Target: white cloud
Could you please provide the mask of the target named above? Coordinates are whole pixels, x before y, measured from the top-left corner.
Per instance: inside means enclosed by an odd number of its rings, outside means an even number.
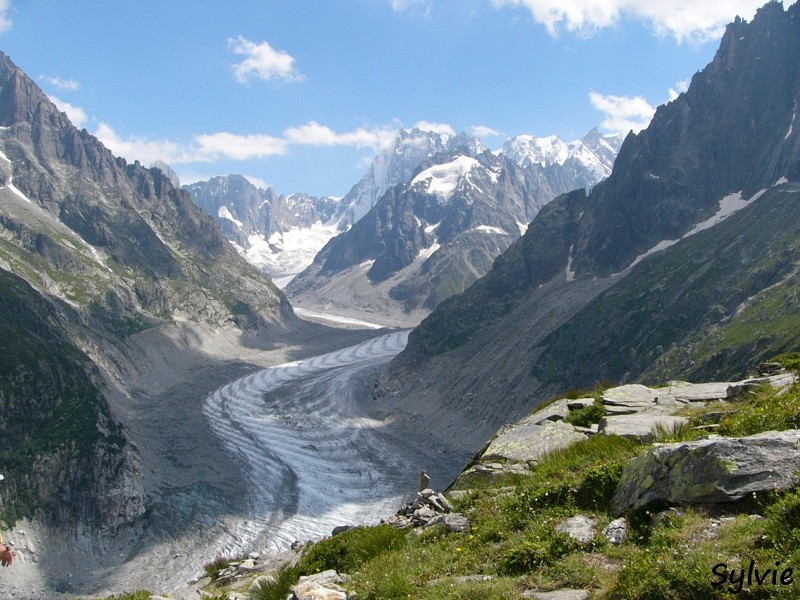
[[[227,158],[235,160],[245,160],[270,156],[287,154],[287,144],[286,140],[273,136],[261,134],[240,135],[224,132],[211,134],[203,134],[195,137],[195,141],[198,145],[197,160],[208,161],[215,160],[219,158]]]
[[[258,177],[248,175],[244,175],[245,179],[258,188],[265,190],[270,187],[267,182],[263,179]]]
[[[391,7],[396,12],[401,12],[413,10],[419,12],[428,18],[431,13],[431,5],[430,0],[390,0]]]
[[[688,90],[690,80],[683,80],[676,83],[674,87],[670,88],[668,92],[670,101],[674,100],[682,93]]]
[[[327,126],[312,121],[303,125],[286,129],[283,134],[288,143],[299,145],[324,146],[338,146],[343,145],[361,148],[371,148],[377,151],[387,147],[393,140],[396,134],[396,128],[382,127],[371,129],[359,128],[351,132],[339,133]]]
[[[416,123],[414,127],[422,131],[429,131],[441,134],[455,135],[455,131],[449,124],[432,122],[423,120]]]
[[[481,138],[486,137],[494,137],[499,136],[502,134],[496,130],[484,125],[471,126],[470,130],[473,136]]]
[[[631,97],[600,94],[592,91],[589,96],[594,107],[604,113],[605,117],[601,124],[602,128],[608,131],[626,134],[632,130],[637,133],[648,125],[655,112],[655,108],[644,98],[640,96]]]
[[[48,83],[54,86],[60,90],[69,91],[76,91],[80,89],[80,85],[77,81],[70,79],[64,79],[58,76],[52,76],[40,75],[39,79]]]
[[[88,119],[87,113],[81,108],[64,101],[57,97],[49,94],[48,97],[59,110],[67,114],[69,119],[75,127],[79,129],[83,128]]]
[[[178,164],[195,161],[194,156],[181,144],[167,140],[153,140],[138,136],[123,138],[109,125],[101,122],[94,134],[101,142],[115,154],[124,157],[130,161],[138,160],[144,164],[152,164],[160,160],[170,164]]]
[[[588,36],[600,29],[615,25],[623,16],[646,21],[660,36],[672,36],[680,42],[700,43],[720,38],[725,26],[737,16],[750,20],[764,0],[647,0],[571,0],[567,2],[560,0],[490,0],[495,7],[510,6],[522,6],[530,11],[535,21],[543,24],[551,35],[556,36],[561,29]]]
[[[237,80],[241,83],[248,83],[251,79],[297,81],[302,80],[303,76],[294,67],[295,59],[286,52],[273,49],[269,43],[265,41],[258,43],[247,40],[243,36],[228,39],[229,48],[234,54],[246,56],[244,60],[234,66],[234,72]]]
[[[11,0],[0,0],[0,32],[4,32],[10,30],[12,27],[12,23],[11,18],[9,14],[11,10]]]

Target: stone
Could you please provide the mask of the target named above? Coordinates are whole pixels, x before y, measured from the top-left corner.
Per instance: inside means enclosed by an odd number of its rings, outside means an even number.
[[[545,454],[553,450],[566,447],[576,442],[588,438],[583,433],[577,432],[573,426],[562,421],[548,421],[541,425],[535,423],[535,414],[510,427],[506,428],[499,433],[492,441],[482,457],[482,461],[487,461],[501,459],[523,463],[536,461]]]
[[[260,575],[252,581],[249,590],[257,590],[263,586],[271,586],[276,584],[277,580],[275,576],[271,575]]]
[[[333,528],[330,536],[336,536],[340,534],[351,530],[356,528],[356,526],[350,525],[341,525]]]
[[[522,593],[522,598],[525,598],[537,600],[589,600],[590,595],[588,590],[572,589],[562,589],[560,590],[549,591],[529,590]]]
[[[470,582],[486,582],[494,580],[494,576],[490,575],[465,575],[467,576],[441,577],[429,580],[427,584],[428,587],[434,587],[441,583],[462,584]]]
[[[609,523],[603,531],[604,536],[614,545],[618,545],[622,543],[627,539],[629,528],[627,519],[623,517],[616,519]]]
[[[424,507],[415,511],[411,519],[413,523],[424,525],[425,524],[436,516],[436,512],[428,507]]]
[[[444,515],[443,520],[446,531],[461,532],[470,531],[470,523],[466,516],[461,513],[451,513]]]
[[[567,534],[573,539],[584,544],[590,543],[593,539],[596,532],[595,528],[596,522],[594,519],[581,515],[577,515],[557,524],[556,531]]]
[[[592,398],[581,398],[577,399],[569,400],[568,399],[567,406],[570,411],[576,410],[594,405],[596,399]]]
[[[630,510],[654,504],[712,504],[734,502],[754,493],[795,487],[798,482],[797,473],[800,469],[800,430],[789,430],[778,432],[767,432],[741,438],[718,438],[656,445],[627,464],[612,499],[612,515],[619,516]]]
[[[648,440],[652,438],[653,429],[659,425],[669,429],[680,424],[685,424],[689,422],[688,417],[675,416],[646,412],[642,412],[629,415],[606,416],[599,431],[605,435],[615,435],[644,440]]]
[[[317,574],[303,577],[300,578],[297,584],[292,588],[293,600],[347,600],[347,592],[339,585],[343,582],[343,578],[334,570],[328,570]]]

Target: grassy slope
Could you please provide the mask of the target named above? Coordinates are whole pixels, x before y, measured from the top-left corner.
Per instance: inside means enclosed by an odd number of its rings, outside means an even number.
[[[579,513],[596,519],[599,532],[612,520],[609,502],[625,464],[649,446],[612,436],[597,436],[546,456],[529,474],[480,483],[463,481],[472,490],[454,504],[468,516],[473,527],[468,532],[447,532],[441,527],[402,532],[385,525],[354,530],[312,545],[297,565],[283,570],[276,583],[251,592],[252,600],[285,599],[292,584],[302,575],[333,568],[353,575],[346,585],[360,599],[517,599],[525,589],[581,588],[590,590],[596,599],[703,599],[726,598],[765,598],[796,597],[794,586],[740,584],[737,579],[715,586],[714,566],[724,562],[732,569],[747,568],[751,557],[764,567],[800,565],[800,491],[778,491],[761,496],[740,512],[731,508],[720,517],[695,507],[665,512],[656,517],[646,512],[630,514],[631,536],[617,547],[600,534],[584,545],[555,530],[558,523]],[[772,389],[761,389],[749,397],[726,405],[720,432],[734,437],[797,426],[800,415],[800,386],[778,397]],[[663,431],[657,441],[681,441],[706,435],[690,427],[675,431]],[[487,580],[458,580],[466,575],[487,575]],[[218,598],[225,598],[225,588],[215,589]],[[692,423],[703,422],[695,409]],[[706,410],[719,411],[716,404]],[[797,362],[798,354],[787,358]]]

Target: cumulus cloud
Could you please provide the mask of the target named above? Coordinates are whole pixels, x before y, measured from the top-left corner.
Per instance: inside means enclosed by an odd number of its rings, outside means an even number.
[[[422,120],[417,122],[414,127],[422,131],[430,131],[435,133],[451,135],[455,135],[455,131],[449,124],[443,123],[439,123]]]
[[[351,132],[338,133],[329,127],[313,121],[303,125],[286,129],[283,134],[288,143],[300,145],[323,146],[353,146],[359,148],[371,148],[375,150],[383,149],[391,143],[396,134],[395,128],[382,127],[371,129],[359,128]]]
[[[668,92],[670,101],[674,100],[682,93],[688,90],[690,80],[683,80],[676,83],[674,87],[670,88]]]
[[[76,91],[80,89],[80,85],[77,81],[70,79],[64,79],[58,76],[39,75],[39,79],[46,82],[60,90],[67,91]]]
[[[11,18],[9,14],[11,11],[11,0],[0,0],[0,32],[4,32],[10,30],[12,27],[12,22]]]
[[[600,94],[592,91],[589,96],[592,104],[595,108],[604,113],[605,117],[601,124],[602,128],[608,131],[625,134],[632,130],[636,133],[647,127],[655,112],[655,108],[644,98],[640,96],[632,97]]]
[[[702,2],[695,0],[571,0],[567,2],[560,0],[490,0],[495,7],[510,6],[521,6],[528,9],[536,22],[543,24],[551,35],[556,36],[562,30],[587,35],[617,23],[623,16],[645,21],[661,36],[672,36],[680,42],[700,43],[719,38],[724,30],[725,25],[737,16],[750,20],[764,0],[706,0]]]
[[[288,154],[291,146],[350,146],[358,148],[369,148],[377,152],[389,146],[396,136],[396,129],[388,126],[370,129],[360,128],[348,132],[338,133],[329,127],[312,121],[303,125],[286,129],[281,136],[262,134],[238,134],[223,132],[196,135],[189,144],[184,144],[164,139],[151,139],[139,136],[121,137],[109,124],[101,123],[95,134],[109,149],[131,161],[136,160],[150,165],[160,160],[172,165],[207,162],[225,159],[241,161]]]
[[[296,59],[284,51],[275,50],[267,41],[256,43],[240,36],[228,40],[229,49],[235,54],[247,57],[242,61],[234,66],[234,73],[237,80],[241,83],[248,83],[253,79],[258,79],[266,81],[280,80],[289,81],[298,81],[304,78],[302,74],[297,71],[294,65]]]
[[[426,16],[430,16],[431,8],[430,0],[390,0],[391,7],[396,12],[400,12],[412,10],[417,11]]]
[[[500,136],[502,134],[496,130],[484,125],[471,126],[470,131],[472,135],[479,138]]]
[[[198,158],[195,160],[209,161],[221,158],[227,158],[235,160],[245,160],[270,156],[287,154],[287,143],[285,139],[263,134],[256,134],[242,135],[225,132],[211,134],[204,134],[194,137],[198,147],[196,154]]]
[[[64,101],[57,97],[52,95],[47,96],[59,110],[67,114],[69,119],[76,128],[83,128],[88,119],[88,115],[83,109],[72,104]]]
[[[178,164],[194,161],[193,156],[183,145],[167,140],[153,140],[139,136],[121,137],[109,124],[101,122],[94,135],[108,148],[115,154],[124,157],[130,161],[138,160],[145,164],[153,164],[160,160],[169,164]]]

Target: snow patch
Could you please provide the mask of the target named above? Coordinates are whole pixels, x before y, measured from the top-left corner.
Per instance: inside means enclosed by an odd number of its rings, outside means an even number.
[[[623,272],[631,269],[644,259],[653,254],[672,246],[681,240],[691,236],[701,231],[708,229],[717,225],[739,210],[745,207],[750,203],[756,200],[768,190],[761,189],[748,199],[743,199],[741,191],[730,194],[722,198],[719,203],[719,208],[715,214],[709,218],[697,224],[680,238],[672,240],[663,240],[645,252],[637,256],[634,260]]]
[[[788,179],[784,176],[783,176],[777,180],[773,185],[773,187],[787,183],[788,183]]]
[[[566,281],[569,282],[573,281],[575,278],[575,271],[573,268],[573,252],[574,244],[572,244],[569,249],[568,256],[568,263],[566,269]]]
[[[437,196],[442,200],[447,200],[451,198],[460,180],[480,163],[472,157],[460,156],[448,163],[436,165],[422,171],[411,181],[411,185],[424,184],[420,186],[429,194]]]
[[[418,259],[426,260],[436,252],[440,249],[441,245],[437,242],[436,242],[427,248],[421,249],[418,255]]]
[[[795,120],[796,116],[796,108],[793,112],[792,120],[791,121],[787,132],[783,140],[787,140],[791,135],[793,131],[793,124]]]
[[[307,320],[317,320],[335,323],[357,326],[368,329],[380,329],[386,326],[379,324],[332,314],[312,311],[295,306],[293,308],[296,315],[302,319]]]
[[[330,239],[339,233],[335,224],[327,224],[318,221],[309,228],[295,228],[280,232],[273,233],[268,240],[261,234],[255,234],[248,236],[248,249],[237,248],[247,261],[270,275],[276,285],[282,289],[298,274],[311,264],[315,256]]]
[[[228,207],[223,205],[219,207],[218,212],[218,217],[225,219],[234,223],[239,227],[243,227],[243,223],[234,217],[228,208]]]
[[[500,228],[492,226],[485,225],[481,225],[472,229],[474,231],[479,231],[489,233],[493,233],[503,235],[510,235],[506,231]]]
[[[424,230],[426,234],[429,234],[435,231],[435,230],[441,223],[441,221],[434,224],[430,224],[425,227]]]
[[[521,237],[522,236],[524,236],[528,228],[528,224],[526,224],[522,222],[517,221],[517,225],[519,229]]]

